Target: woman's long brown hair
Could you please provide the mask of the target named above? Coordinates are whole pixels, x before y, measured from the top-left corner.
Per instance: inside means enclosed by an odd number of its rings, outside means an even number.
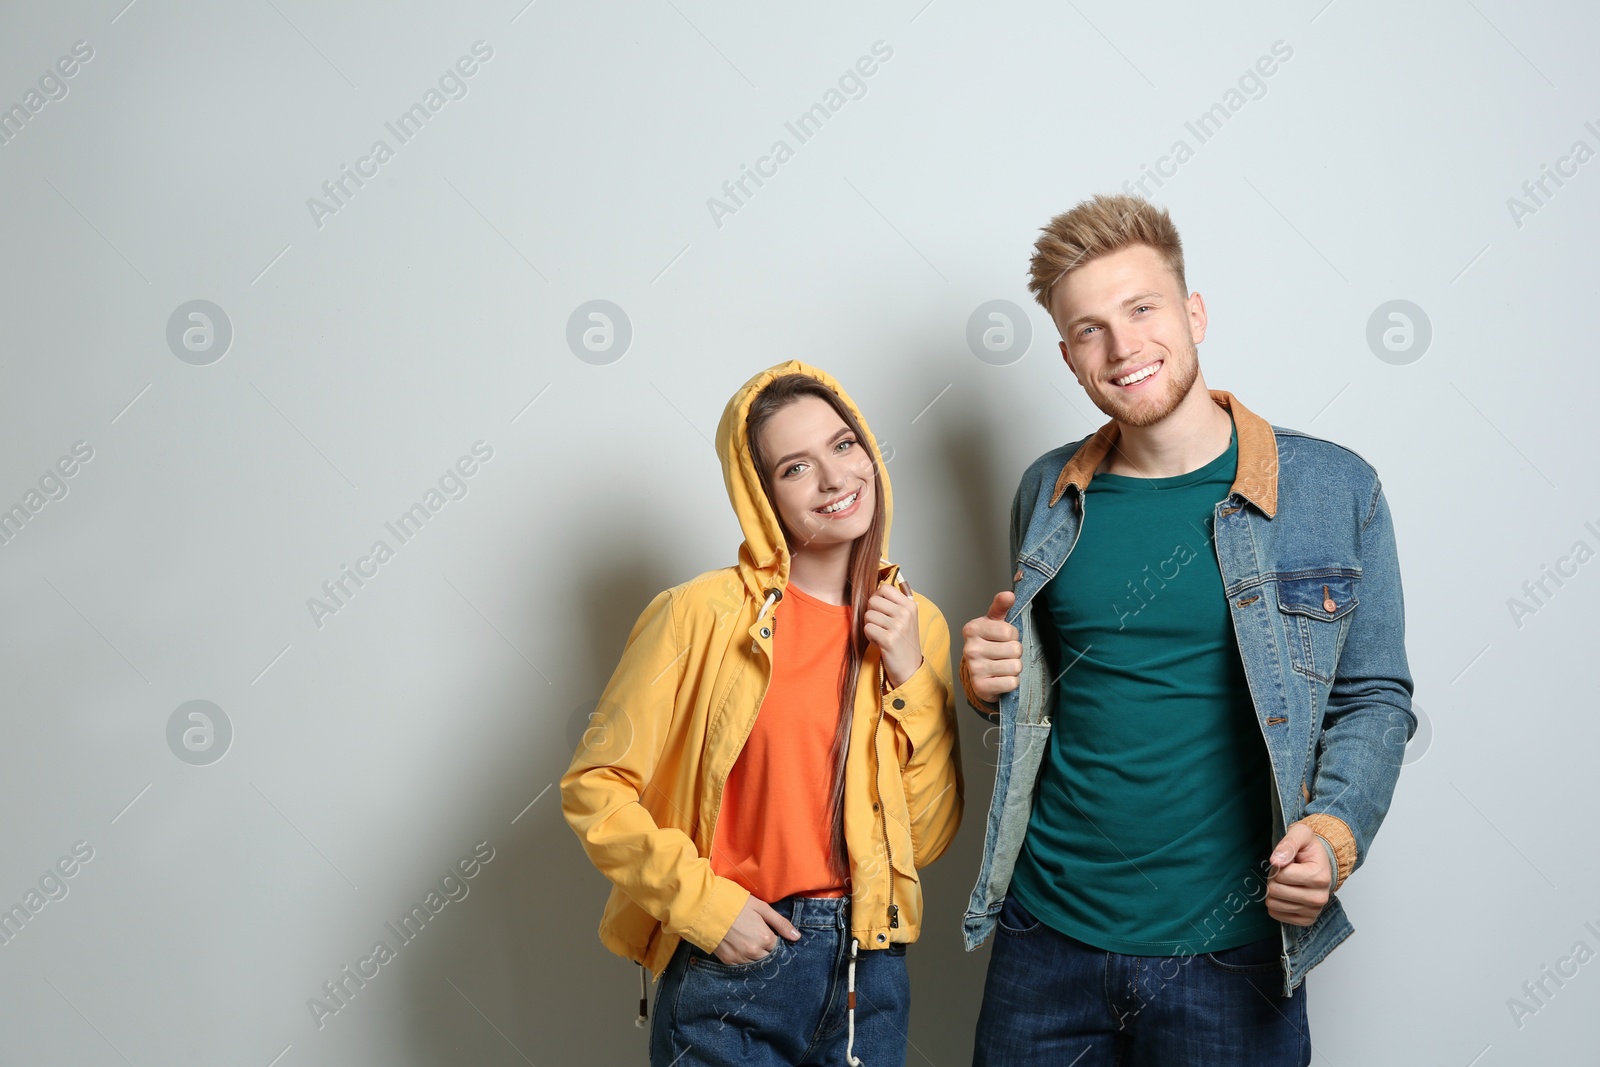
[[[868,530],[854,541],[850,550],[845,595],[853,610],[848,649],[840,674],[838,720],[832,752],[833,774],[829,797],[830,851],[828,858],[829,871],[844,885],[849,877],[848,852],[843,829],[843,804],[846,756],[849,748],[856,687],[868,643],[862,627],[868,600],[875,593],[885,535],[885,515],[880,459],[875,455],[861,426],[842,399],[822,381],[804,374],[785,374],[773,379],[753,400],[746,419],[749,448],[767,498],[780,523],[792,557],[797,544],[804,545],[809,539],[804,532],[791,531],[773,501],[772,472],[761,447],[761,429],[781,409],[806,395],[825,400],[855,436],[858,447],[867,452],[873,466],[874,514]]]

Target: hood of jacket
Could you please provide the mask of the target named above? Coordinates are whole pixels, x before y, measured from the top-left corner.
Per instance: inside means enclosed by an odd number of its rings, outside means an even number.
[[[750,378],[727,403],[715,434],[715,448],[721,461],[725,485],[745,538],[739,552],[738,569],[747,589],[755,598],[764,598],[774,587],[781,592],[788,584],[791,556],[777,515],[766,496],[752,458],[746,426],[750,408],[757,395],[772,379],[795,372],[817,379],[836,394],[858,422],[872,455],[878,459],[879,506],[884,512],[884,541],[880,563],[880,581],[893,581],[898,569],[887,561],[892,509],[892,493],[888,470],[866,418],[837,380],[827,372],[798,360],[791,360],[769,367]]]

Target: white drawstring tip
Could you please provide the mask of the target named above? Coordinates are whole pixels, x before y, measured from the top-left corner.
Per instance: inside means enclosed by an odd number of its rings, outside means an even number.
[[[854,1055],[853,1046],[855,1031],[855,1020],[854,1015],[856,1004],[855,979],[855,969],[857,952],[859,941],[852,937],[847,989],[848,1033],[846,1058],[851,1067],[860,1067],[862,1061]]]

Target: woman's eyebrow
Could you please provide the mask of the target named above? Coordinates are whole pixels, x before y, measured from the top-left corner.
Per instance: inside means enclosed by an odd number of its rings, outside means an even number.
[[[791,453],[775,461],[774,468],[781,468],[787,465],[790,461],[804,457],[807,453],[803,450]],[[843,426],[830,438],[827,443],[831,444],[842,436],[851,432],[848,426]]]

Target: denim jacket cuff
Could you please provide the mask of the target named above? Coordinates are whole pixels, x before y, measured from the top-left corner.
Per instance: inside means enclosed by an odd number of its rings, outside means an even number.
[[[1357,849],[1354,835],[1344,821],[1334,816],[1321,812],[1305,815],[1300,821],[1331,846],[1335,857],[1336,883],[1342,885],[1352,872],[1357,860]]]

